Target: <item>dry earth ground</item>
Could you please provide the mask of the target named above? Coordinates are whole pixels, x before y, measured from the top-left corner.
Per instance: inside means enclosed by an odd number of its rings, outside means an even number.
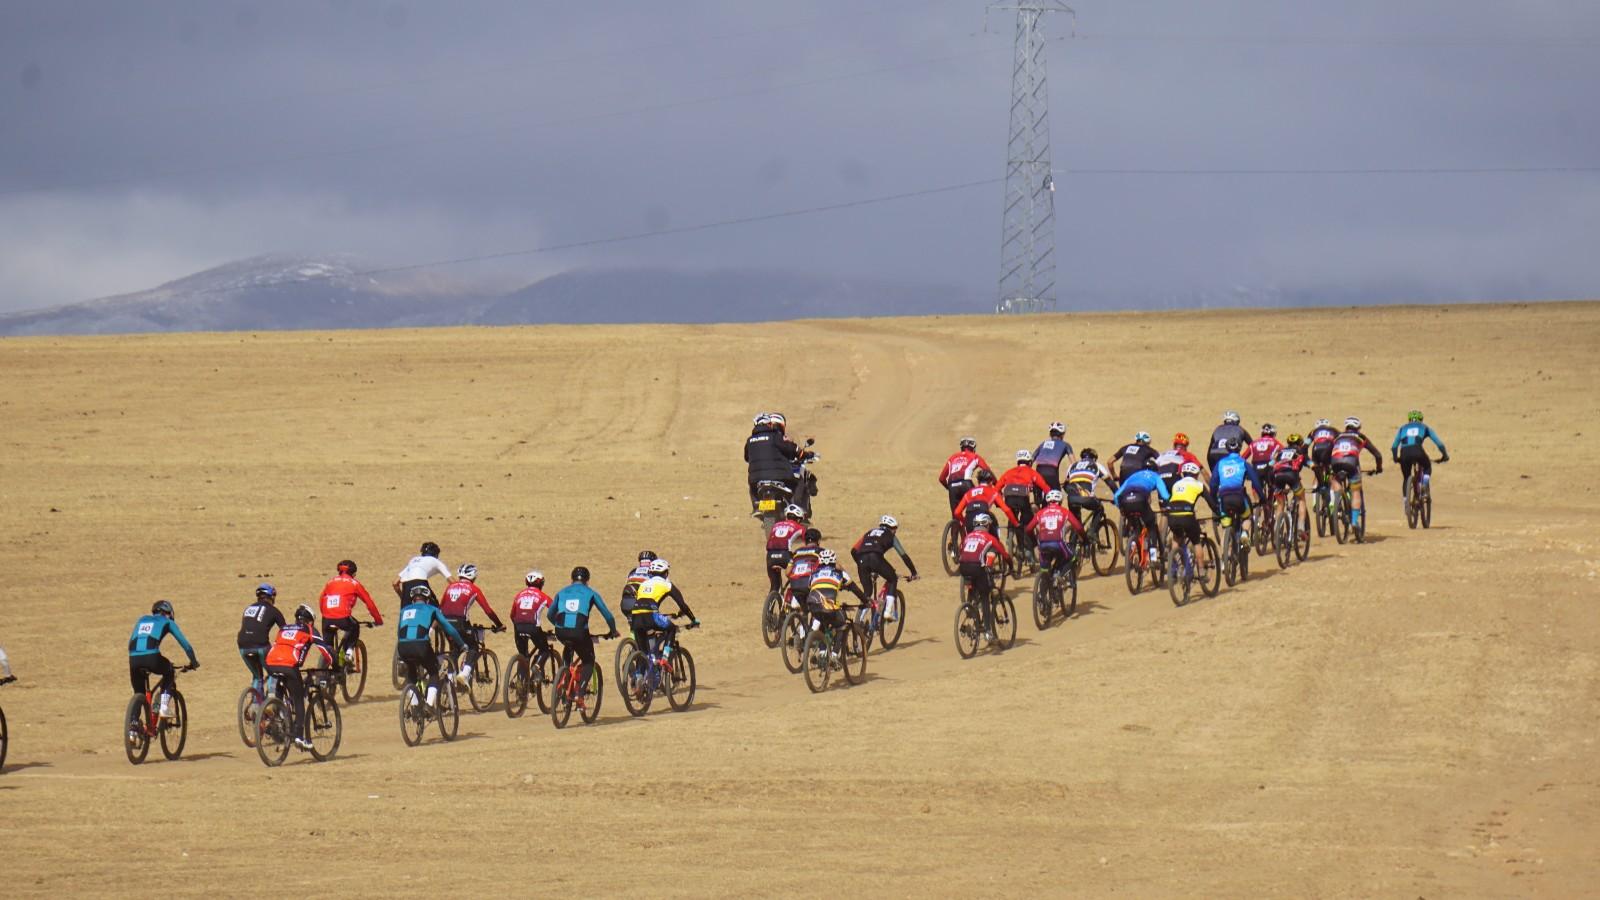
[[[264,889],[362,896],[514,891],[745,896],[760,893],[1382,896],[1573,896],[1600,893],[1596,572],[1599,304],[856,321],[714,327],[580,327],[0,340],[5,578],[0,634],[23,681],[0,690],[14,742],[0,785],[4,894],[240,895]],[[1110,450],[1134,431],[1207,433],[1225,406],[1288,429],[1357,412],[1384,447],[1410,406],[1423,406],[1456,457],[1438,472],[1436,528],[1407,531],[1394,470],[1373,481],[1372,544],[1315,544],[1310,562],[1177,610],[1162,592],[1130,598],[1120,578],[1086,580],[1078,619],[1039,635],[1025,618],[1015,651],[961,663],[950,640],[955,588],[941,573],[915,584],[903,648],[871,659],[868,684],[813,696],[756,637],[762,555],[745,506],[740,448],[752,411],[779,407],[822,451],[820,525],[841,544],[893,511],[924,571],[939,572],[935,547],[945,508],[933,475],[959,434],[973,432],[996,464],[1061,417],[1074,443]],[[503,606],[532,564],[557,574],[584,562],[610,595],[638,547],[661,551],[707,625],[687,638],[703,677],[698,709],[630,720],[612,692],[599,725],[556,732],[545,717],[466,716],[461,741],[404,748],[387,684],[348,710],[341,758],[268,770],[239,743],[231,714],[244,674],[232,642],[255,582],[272,579],[288,605],[313,598],[338,558],[352,555],[377,596],[421,539],[438,540],[448,562],[476,561],[493,602]],[[182,680],[195,724],[184,760],[129,766],[118,742],[130,622],[157,597],[171,597],[206,667]],[[393,629],[368,635],[386,663]]]

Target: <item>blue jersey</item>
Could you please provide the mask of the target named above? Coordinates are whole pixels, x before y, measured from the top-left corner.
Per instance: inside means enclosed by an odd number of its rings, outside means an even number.
[[[615,618],[599,594],[585,584],[573,583],[557,592],[547,612],[547,617],[557,629],[586,629],[591,610],[598,608],[610,628],[615,628]]]
[[[1395,452],[1403,448],[1422,447],[1425,440],[1432,440],[1442,454],[1447,455],[1448,451],[1440,438],[1429,426],[1421,422],[1409,422],[1398,430],[1390,450]]]
[[[424,643],[428,641],[431,628],[436,625],[457,645],[464,643],[460,634],[440,612],[438,608],[425,602],[412,602],[402,608],[397,629],[397,644]]]
[[[1244,460],[1238,453],[1232,453],[1217,461],[1212,474],[1211,485],[1213,492],[1217,495],[1242,493],[1247,480],[1252,483],[1258,495],[1263,492],[1263,487],[1255,468]]]
[[[1060,469],[1062,460],[1071,456],[1073,452],[1070,444],[1063,439],[1049,438],[1040,444],[1034,453],[1034,461],[1036,466],[1048,466]]]
[[[1124,479],[1114,496],[1115,500],[1120,501],[1126,492],[1133,491],[1140,491],[1146,494],[1156,494],[1164,501],[1170,499],[1170,493],[1164,481],[1157,471],[1149,469],[1141,469]]]
[[[129,657],[154,655],[160,653],[160,645],[167,634],[171,634],[186,653],[191,663],[195,660],[194,651],[174,620],[161,615],[151,614],[140,617],[135,624],[129,640]]]

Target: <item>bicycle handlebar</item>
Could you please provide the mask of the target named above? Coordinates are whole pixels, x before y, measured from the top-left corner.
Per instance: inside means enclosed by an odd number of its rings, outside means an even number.
[[[179,667],[178,672],[191,672],[195,670],[199,667],[198,663],[193,664],[189,664]]]

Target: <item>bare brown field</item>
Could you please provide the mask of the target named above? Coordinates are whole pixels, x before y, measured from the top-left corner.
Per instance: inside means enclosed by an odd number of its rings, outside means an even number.
[[[239,896],[270,888],[348,896],[536,893],[750,896],[754,894],[1252,896],[1575,896],[1600,894],[1600,623],[1597,576],[1600,303],[1538,305],[880,320],[707,327],[573,327],[0,340],[5,582],[0,637],[23,681],[0,690],[13,745],[0,785],[5,895]],[[1224,407],[1287,431],[1355,412],[1383,448],[1414,405],[1448,440],[1454,461],[1436,469],[1436,527],[1409,532],[1401,514],[1397,467],[1370,481],[1371,544],[1315,543],[1309,562],[1177,610],[1162,591],[1130,598],[1119,576],[1085,581],[1078,619],[1040,634],[1025,617],[1015,651],[960,662],[949,636],[957,589],[939,571],[935,545],[947,508],[933,476],[959,434],[973,432],[996,465],[1061,417],[1074,444],[1112,450],[1137,429],[1207,435]],[[313,598],[340,557],[352,556],[389,616],[396,606],[386,584],[424,538],[439,542],[448,563],[476,562],[492,602],[503,609],[532,564],[558,575],[586,563],[609,600],[639,547],[660,550],[706,625],[687,636],[702,678],[697,709],[630,720],[611,686],[599,724],[556,731],[545,716],[466,715],[458,742],[402,746],[389,685],[374,677],[367,700],[347,709],[341,757],[268,770],[237,740],[232,706],[245,677],[232,639],[255,582],[273,580],[286,607]],[[747,508],[740,450],[752,412],[770,407],[819,442],[819,524],[841,546],[891,511],[927,577],[913,586],[903,646],[870,659],[868,683],[813,696],[758,639],[763,557]],[[171,597],[205,667],[181,679],[194,722],[184,760],[129,766],[119,744],[128,627],[156,598]],[[367,633],[386,664],[394,630]]]

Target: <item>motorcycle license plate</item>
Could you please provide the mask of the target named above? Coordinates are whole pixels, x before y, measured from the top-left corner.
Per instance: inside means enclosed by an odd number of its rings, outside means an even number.
[[[778,507],[778,501],[773,499],[764,499],[759,501],[758,506],[759,511],[766,512],[775,511]]]

